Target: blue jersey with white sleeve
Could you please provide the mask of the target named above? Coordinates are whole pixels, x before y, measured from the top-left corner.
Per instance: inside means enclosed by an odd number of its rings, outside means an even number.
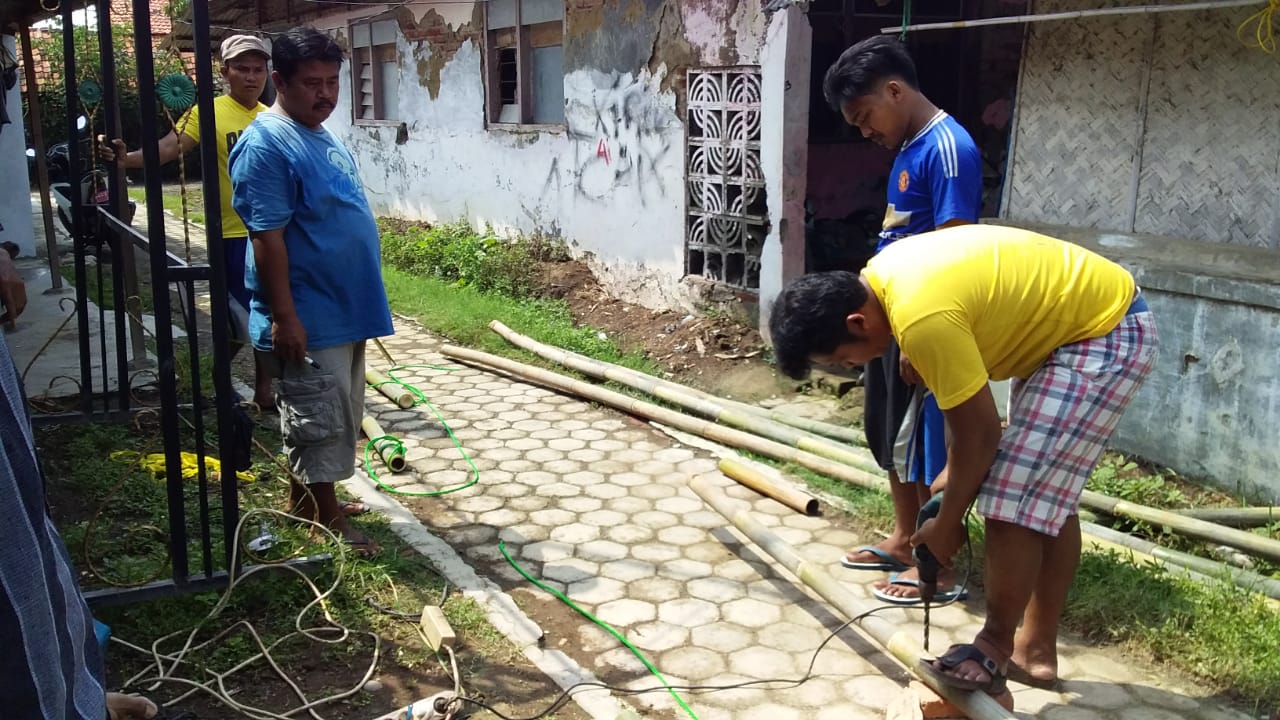
[[[931,231],[953,220],[977,222],[982,202],[982,173],[980,153],[969,133],[953,118],[940,110],[914,137],[904,143],[894,163],[888,183],[887,207],[876,252],[898,239]]]

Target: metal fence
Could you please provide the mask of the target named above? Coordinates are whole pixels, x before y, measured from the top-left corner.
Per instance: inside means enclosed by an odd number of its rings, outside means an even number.
[[[94,604],[111,604],[223,586],[235,572],[234,535],[239,516],[237,479],[229,461],[235,454],[237,399],[231,383],[227,299],[220,213],[217,147],[213,142],[200,143],[208,263],[192,265],[168,250],[163,209],[156,106],[155,70],[151,31],[151,4],[146,0],[133,0],[130,18],[112,17],[112,0],[95,0],[97,13],[100,92],[81,93],[76,56],[74,3],[62,3],[65,90],[69,139],[69,182],[63,199],[74,252],[75,312],[81,362],[74,407],[33,417],[37,423],[129,421],[142,412],[158,413],[165,465],[170,577],[137,587],[91,591],[85,595]],[[131,24],[138,76],[135,80],[139,94],[145,182],[146,234],[131,227],[132,213],[122,170],[113,177],[95,167],[91,121],[87,139],[77,123],[90,97],[95,101],[93,115],[101,114],[108,138],[119,137],[120,119],[112,22]],[[201,137],[214,137],[213,80],[207,0],[193,0],[193,16],[196,48],[196,85]],[[197,285],[207,284],[210,300],[209,346],[202,345],[196,303]],[[197,501],[194,510],[188,508],[182,458],[183,451],[195,454]],[[143,277],[150,281],[153,329],[144,329],[138,286]],[[208,355],[212,355],[212,397],[206,397],[201,381]],[[227,465],[218,479],[206,471],[206,457],[221,457]],[[188,518],[198,513],[199,549],[194,548]],[[212,519],[210,495],[216,487],[222,522]],[[153,376],[146,389],[146,400],[139,400],[139,378]],[[185,342],[174,336],[174,320],[185,324]],[[142,277],[137,275],[139,255],[149,261]],[[205,426],[211,409],[214,428]],[[179,385],[179,371],[190,381]]]

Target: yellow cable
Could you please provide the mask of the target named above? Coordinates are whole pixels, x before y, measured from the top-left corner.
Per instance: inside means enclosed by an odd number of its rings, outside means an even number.
[[[143,455],[134,451],[118,451],[110,454],[110,460],[127,464],[136,464],[143,469],[149,471],[158,478],[164,476],[166,471],[166,462],[165,455],[161,453],[154,453]],[[199,471],[198,457],[195,453],[183,452],[179,455],[183,479],[192,479],[198,477]],[[205,457],[205,468],[211,477],[221,477],[221,461],[212,457]],[[241,471],[235,474],[238,479],[247,482],[253,482],[256,478],[252,473]]]
[[[1272,16],[1280,7],[1280,0],[1269,0],[1267,7],[1252,15],[1239,25],[1237,29],[1237,36],[1241,43],[1248,47],[1257,48],[1268,54],[1275,54],[1277,49],[1277,42],[1275,37]],[[1252,39],[1247,39],[1246,34],[1248,28],[1252,28]]]

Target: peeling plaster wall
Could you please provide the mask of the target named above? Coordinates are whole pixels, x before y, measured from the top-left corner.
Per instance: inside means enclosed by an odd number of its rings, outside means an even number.
[[[356,157],[375,213],[439,222],[463,219],[505,234],[537,232],[564,238],[576,256],[587,261],[616,296],[654,308],[687,307],[690,302],[680,284],[685,268],[685,127],[683,105],[686,68],[703,64],[706,54],[690,45],[679,0],[569,0],[566,9],[564,48],[565,127],[549,129],[486,129],[484,115],[482,14],[479,5],[462,3],[398,7],[400,79],[396,117],[406,123],[407,139],[397,145],[398,128],[359,126],[352,124],[350,72],[343,72],[341,101],[327,125],[346,142]],[[764,19],[739,8],[728,19],[747,27]],[[346,29],[350,16],[334,15],[317,22],[317,27]],[[734,50],[733,62],[753,60]],[[739,39],[738,47],[754,48],[756,43]]]

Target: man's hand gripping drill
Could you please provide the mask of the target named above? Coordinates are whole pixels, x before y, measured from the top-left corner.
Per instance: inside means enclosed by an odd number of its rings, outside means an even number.
[[[913,555],[919,578],[919,590],[924,609],[923,630],[923,644],[925,651],[929,652],[930,628],[930,607],[936,595],[940,563],[925,544],[914,546]],[[917,528],[923,526],[925,522],[936,517],[940,511],[943,494],[940,492],[929,500],[920,510],[917,520]]]

